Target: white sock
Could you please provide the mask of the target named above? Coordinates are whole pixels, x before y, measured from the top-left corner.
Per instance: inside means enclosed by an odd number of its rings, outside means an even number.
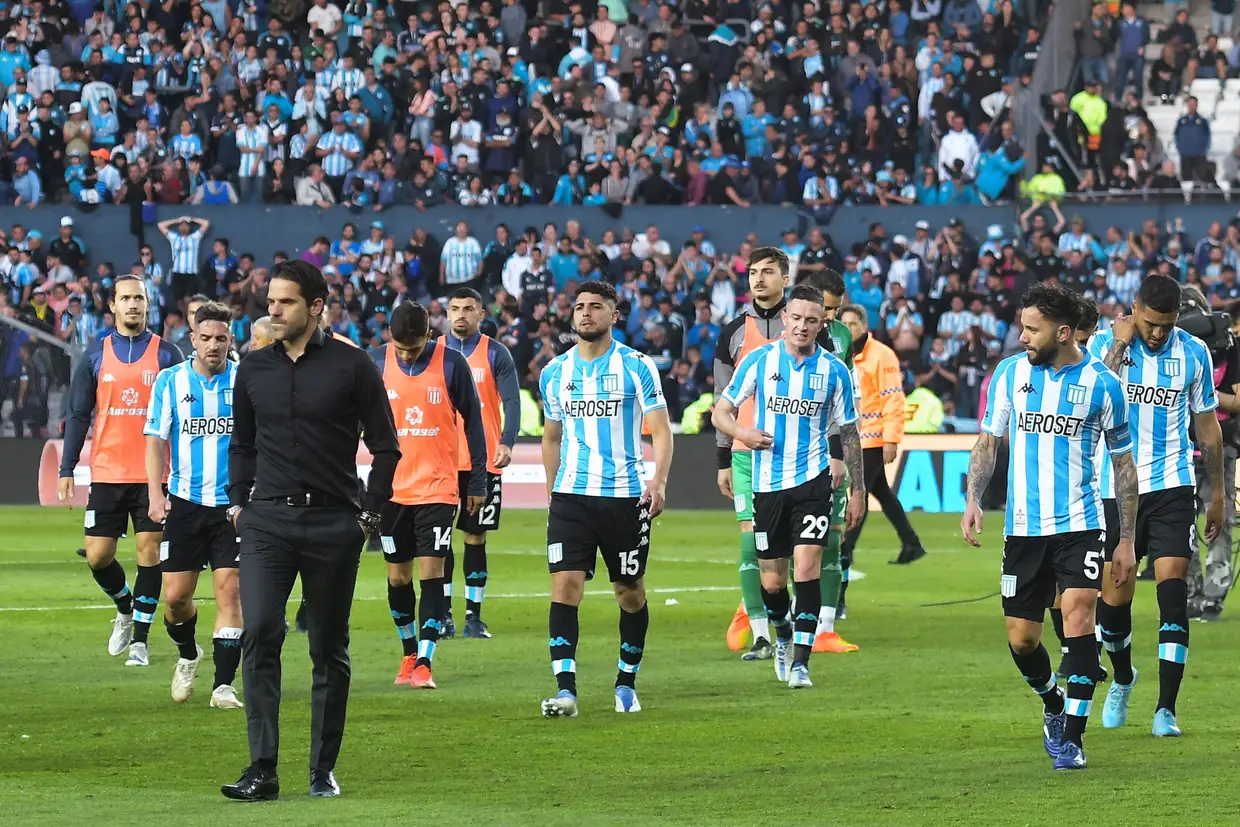
[[[770,642],[769,622],[764,612],[763,614],[749,617],[749,623],[753,637],[755,641],[759,638],[763,638]]]
[[[834,625],[836,614],[836,607],[823,605],[820,609],[816,634],[830,633],[834,631]]]

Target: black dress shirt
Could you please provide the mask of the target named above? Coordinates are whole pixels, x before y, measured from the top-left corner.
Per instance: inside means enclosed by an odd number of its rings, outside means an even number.
[[[382,377],[365,351],[337,341],[317,329],[297,362],[290,360],[281,341],[245,356],[238,368],[234,388],[233,411],[234,426],[229,451],[229,496],[232,505],[243,505],[249,501],[313,495],[358,505],[356,454],[359,431],[373,458],[365,499],[359,507],[376,512],[389,500],[400,451]]]

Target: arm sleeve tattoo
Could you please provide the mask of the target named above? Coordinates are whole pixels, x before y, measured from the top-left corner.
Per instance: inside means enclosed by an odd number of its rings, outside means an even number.
[[[968,501],[980,503],[981,498],[989,484],[995,470],[998,444],[998,438],[983,431],[980,435],[971,453],[967,476],[967,493]]]
[[[852,492],[866,493],[862,449],[857,424],[841,425],[839,435],[842,443],[844,459],[850,478]]]

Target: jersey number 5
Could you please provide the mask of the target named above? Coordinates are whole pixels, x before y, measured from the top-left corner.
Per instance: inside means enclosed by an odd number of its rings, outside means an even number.
[[[1103,551],[1087,551],[1084,558],[1084,572],[1085,576],[1092,580],[1098,579],[1101,575],[1101,563],[1103,559]]]
[[[807,540],[821,540],[826,537],[829,527],[829,516],[823,516],[803,515],[803,527],[800,538]]]

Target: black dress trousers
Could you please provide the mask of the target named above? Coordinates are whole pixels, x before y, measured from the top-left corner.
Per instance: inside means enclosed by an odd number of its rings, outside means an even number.
[[[240,595],[244,620],[243,644],[248,738],[252,764],[274,770],[278,762],[281,689],[281,653],[287,629],[286,605],[295,580],[300,575],[305,599],[310,658],[312,663],[310,770],[331,771],[335,767],[344,731],[351,672],[349,653],[349,621],[364,537],[356,509],[348,507],[292,507],[282,502],[252,501],[240,512]]]

